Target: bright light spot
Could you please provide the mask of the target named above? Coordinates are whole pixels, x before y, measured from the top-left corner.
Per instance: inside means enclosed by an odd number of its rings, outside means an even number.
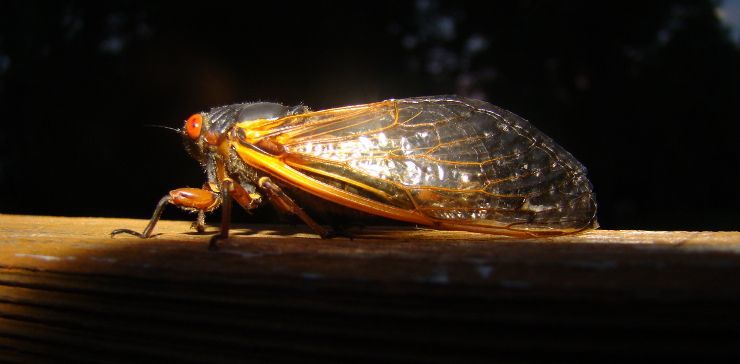
[[[445,175],[445,171],[443,167],[441,165],[437,165],[438,173],[438,178],[440,181],[444,180]]]
[[[388,143],[388,140],[384,133],[379,133],[378,136],[378,145],[381,147],[386,147]]]
[[[404,155],[407,155],[412,153],[411,148],[412,150],[412,146],[408,139],[405,137],[401,137],[400,139],[400,143],[401,149]]]
[[[362,146],[364,150],[372,150],[374,146],[372,142],[369,138],[365,136],[362,136],[358,138],[359,142]]]
[[[406,168],[404,172],[405,176],[402,176],[401,183],[408,185],[419,185],[421,181],[422,176],[423,172],[413,161],[408,160],[404,162]]]

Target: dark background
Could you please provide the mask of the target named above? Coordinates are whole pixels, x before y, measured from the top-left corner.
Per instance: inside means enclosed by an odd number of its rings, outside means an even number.
[[[737,43],[716,12],[720,3],[708,1],[564,2],[507,1],[493,4],[427,1],[294,4],[279,2],[187,5],[183,3],[117,2],[10,2],[0,13],[0,213],[149,217],[157,200],[171,188],[201,185],[204,177],[197,164],[188,157],[174,132],[143,126],[151,124],[179,127],[190,114],[219,105],[245,101],[274,101],[320,109],[394,98],[453,93],[484,99],[521,115],[556,140],[587,166],[599,201],[599,220],[604,228],[623,229],[738,230],[738,138],[740,115],[740,60]],[[172,208],[164,217],[180,217]]]

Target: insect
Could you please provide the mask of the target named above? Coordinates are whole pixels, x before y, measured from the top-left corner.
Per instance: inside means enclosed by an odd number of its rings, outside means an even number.
[[[531,237],[568,234],[596,227],[596,202],[585,169],[571,154],[519,116],[486,102],[455,96],[433,96],[382,101],[368,104],[313,111],[304,106],[288,107],[275,103],[242,103],[213,108],[189,117],[181,131],[188,151],[204,168],[208,179],[202,188],[180,188],[171,191],[160,200],[148,225],[141,233],[127,229],[113,230],[112,235],[126,233],[145,238],[150,236],[166,205],[171,204],[199,213],[194,226],[203,233],[206,213],[222,207],[221,231],[211,238],[209,247],[214,248],[229,235],[232,200],[248,211],[268,200],[280,211],[297,216],[323,238],[332,237],[336,233],[314,220],[314,215],[352,216],[356,215],[375,216],[446,230],[459,230],[522,237]]]

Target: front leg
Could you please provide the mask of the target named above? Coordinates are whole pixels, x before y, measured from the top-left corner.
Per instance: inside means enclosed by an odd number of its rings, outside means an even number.
[[[208,212],[218,207],[221,203],[221,199],[219,195],[209,190],[192,188],[179,188],[171,191],[160,199],[150,220],[144,231],[140,233],[129,229],[116,229],[111,232],[111,237],[122,233],[136,236],[142,238],[147,238],[151,237],[152,232],[160,218],[165,206],[171,204],[187,209],[194,209],[200,212]]]

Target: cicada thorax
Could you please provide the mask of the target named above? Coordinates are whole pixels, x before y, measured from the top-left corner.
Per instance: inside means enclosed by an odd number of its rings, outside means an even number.
[[[243,133],[243,129],[235,127],[241,122],[256,120],[272,120],[289,115],[294,110],[283,105],[272,103],[242,103],[213,108],[209,111],[196,114],[190,118],[198,117],[197,123],[186,122],[184,135],[187,151],[203,165],[209,177],[209,182],[215,183],[228,177],[241,183],[254,185],[262,174],[240,159],[231,146],[234,139],[240,139],[234,134]],[[198,131],[192,130],[194,125],[198,125]]]

